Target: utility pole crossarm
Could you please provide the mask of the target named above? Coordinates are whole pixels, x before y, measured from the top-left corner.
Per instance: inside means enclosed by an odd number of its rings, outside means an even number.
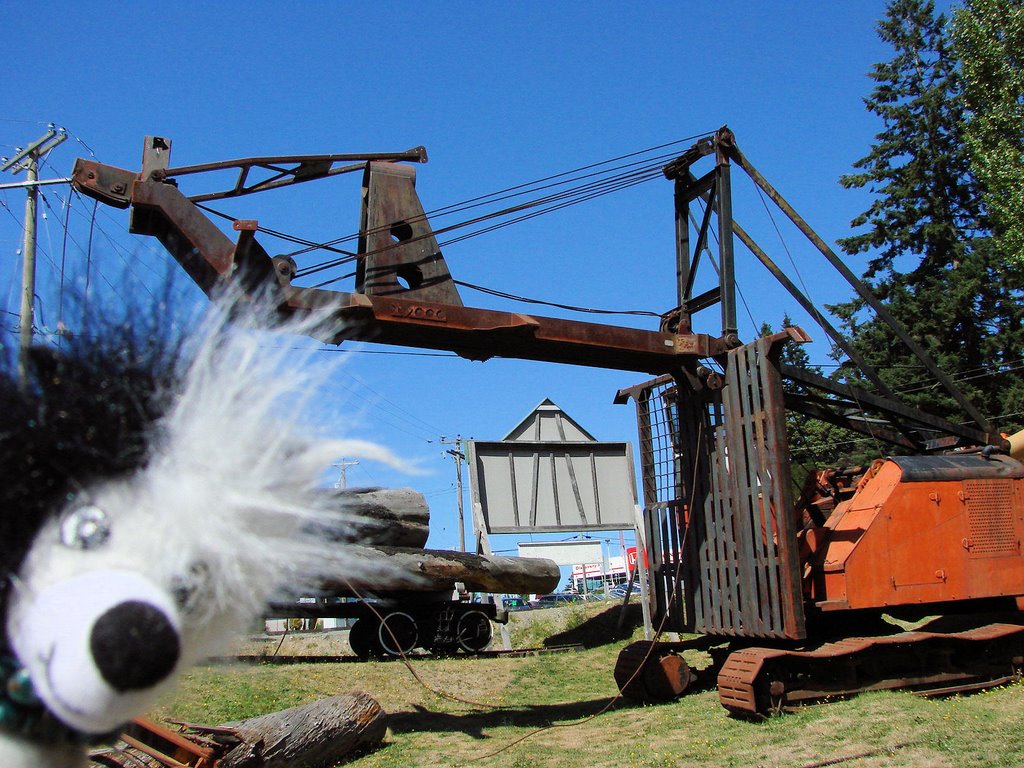
[[[38,179],[39,159],[66,139],[68,134],[62,129],[57,129],[51,124],[46,134],[0,165],[0,171],[10,170],[14,173],[25,170],[26,180],[23,185],[26,190],[26,202],[24,224],[21,301],[20,305],[18,373],[20,386],[26,387],[28,379],[27,354],[33,340],[35,283],[35,264],[38,187],[40,183]]]

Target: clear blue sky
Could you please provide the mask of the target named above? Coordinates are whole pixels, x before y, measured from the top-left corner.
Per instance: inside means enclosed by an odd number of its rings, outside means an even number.
[[[866,152],[880,123],[863,108],[871,65],[890,56],[874,32],[883,0],[836,3],[800,0],[771,3],[711,0],[665,3],[519,3],[413,2],[275,3],[4,3],[3,105],[0,109],[0,156],[37,138],[51,121],[67,129],[72,138],[50,155],[42,177],[67,176],[75,157],[92,153],[103,162],[137,170],[145,134],[171,137],[175,166],[254,155],[394,151],[425,144],[431,161],[418,169],[418,192],[429,209],[729,124],[745,153],[829,242],[849,233],[849,221],[869,204],[866,192],[842,190],[836,179]],[[456,357],[353,354],[322,401],[324,409],[348,414],[348,434],[381,442],[431,471],[420,477],[402,477],[368,461],[348,470],[349,485],[412,485],[427,494],[433,517],[431,546],[450,547],[456,542],[454,470],[437,441],[441,435],[499,439],[545,397],[552,399],[601,440],[636,440],[632,407],[612,405],[615,390],[647,379],[646,375],[506,360],[472,363]],[[616,195],[452,246],[444,253],[455,278],[521,295],[585,306],[663,311],[674,305],[671,184],[657,180]],[[349,233],[358,226],[359,192],[349,181],[327,180],[220,205],[233,215],[318,241]],[[172,262],[156,243],[127,234],[127,213],[101,208],[93,235],[91,283],[103,302],[147,295]],[[56,325],[60,260],[81,280],[92,203],[73,201],[69,245],[62,245],[63,186],[45,189],[48,219],[40,224],[40,324]],[[737,176],[735,214],[780,264],[795,270],[818,305],[846,299],[851,294],[790,228],[782,230],[786,251],[759,201]],[[785,311],[817,337],[823,336],[748,256],[742,256],[737,278],[749,311],[741,306],[741,334],[749,340],[762,320],[778,326]],[[23,192],[0,192],[0,243],[4,312],[17,312]],[[466,304],[542,314],[558,313],[465,292]],[[624,318],[622,322],[651,328],[651,321]],[[288,245],[262,240],[273,254]],[[822,347],[811,354],[825,363]]]

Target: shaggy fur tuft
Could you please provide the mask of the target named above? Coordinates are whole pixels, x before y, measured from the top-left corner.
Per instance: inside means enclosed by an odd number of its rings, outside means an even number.
[[[349,521],[335,509],[320,509],[314,489],[325,468],[342,455],[395,461],[387,451],[366,442],[325,439],[310,426],[308,407],[331,370],[299,360],[287,337],[257,330],[263,320],[235,301],[219,301],[192,336],[178,343],[144,336],[126,325],[74,341],[65,351],[33,351],[30,382],[21,387],[9,365],[0,376],[0,457],[6,476],[0,484],[0,542],[3,571],[3,655],[13,655],[27,671],[47,713],[79,733],[104,733],[151,706],[185,667],[206,656],[224,652],[234,636],[260,616],[268,600],[312,594],[321,578],[356,572],[361,580],[375,577],[366,561],[350,558],[339,543]],[[146,641],[119,638],[117,628],[134,622]],[[308,334],[314,321],[286,329]]]

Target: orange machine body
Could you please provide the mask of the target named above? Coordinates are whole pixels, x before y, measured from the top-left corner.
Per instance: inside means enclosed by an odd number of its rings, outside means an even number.
[[[1003,597],[1018,598],[1018,606],[1024,606],[1024,561],[1024,465],[1009,456],[964,455],[897,457],[876,462],[861,480],[854,495],[837,506],[823,527],[806,532],[809,554],[804,571],[805,596],[822,611],[882,608]]]

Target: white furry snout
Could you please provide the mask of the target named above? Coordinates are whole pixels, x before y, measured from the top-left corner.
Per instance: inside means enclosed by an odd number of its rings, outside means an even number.
[[[181,655],[180,623],[172,597],[136,572],[104,568],[56,582],[37,595],[19,595],[10,618],[8,632],[15,653],[28,672],[37,696],[52,714],[71,727],[87,733],[107,733],[152,706],[173,678]]]

